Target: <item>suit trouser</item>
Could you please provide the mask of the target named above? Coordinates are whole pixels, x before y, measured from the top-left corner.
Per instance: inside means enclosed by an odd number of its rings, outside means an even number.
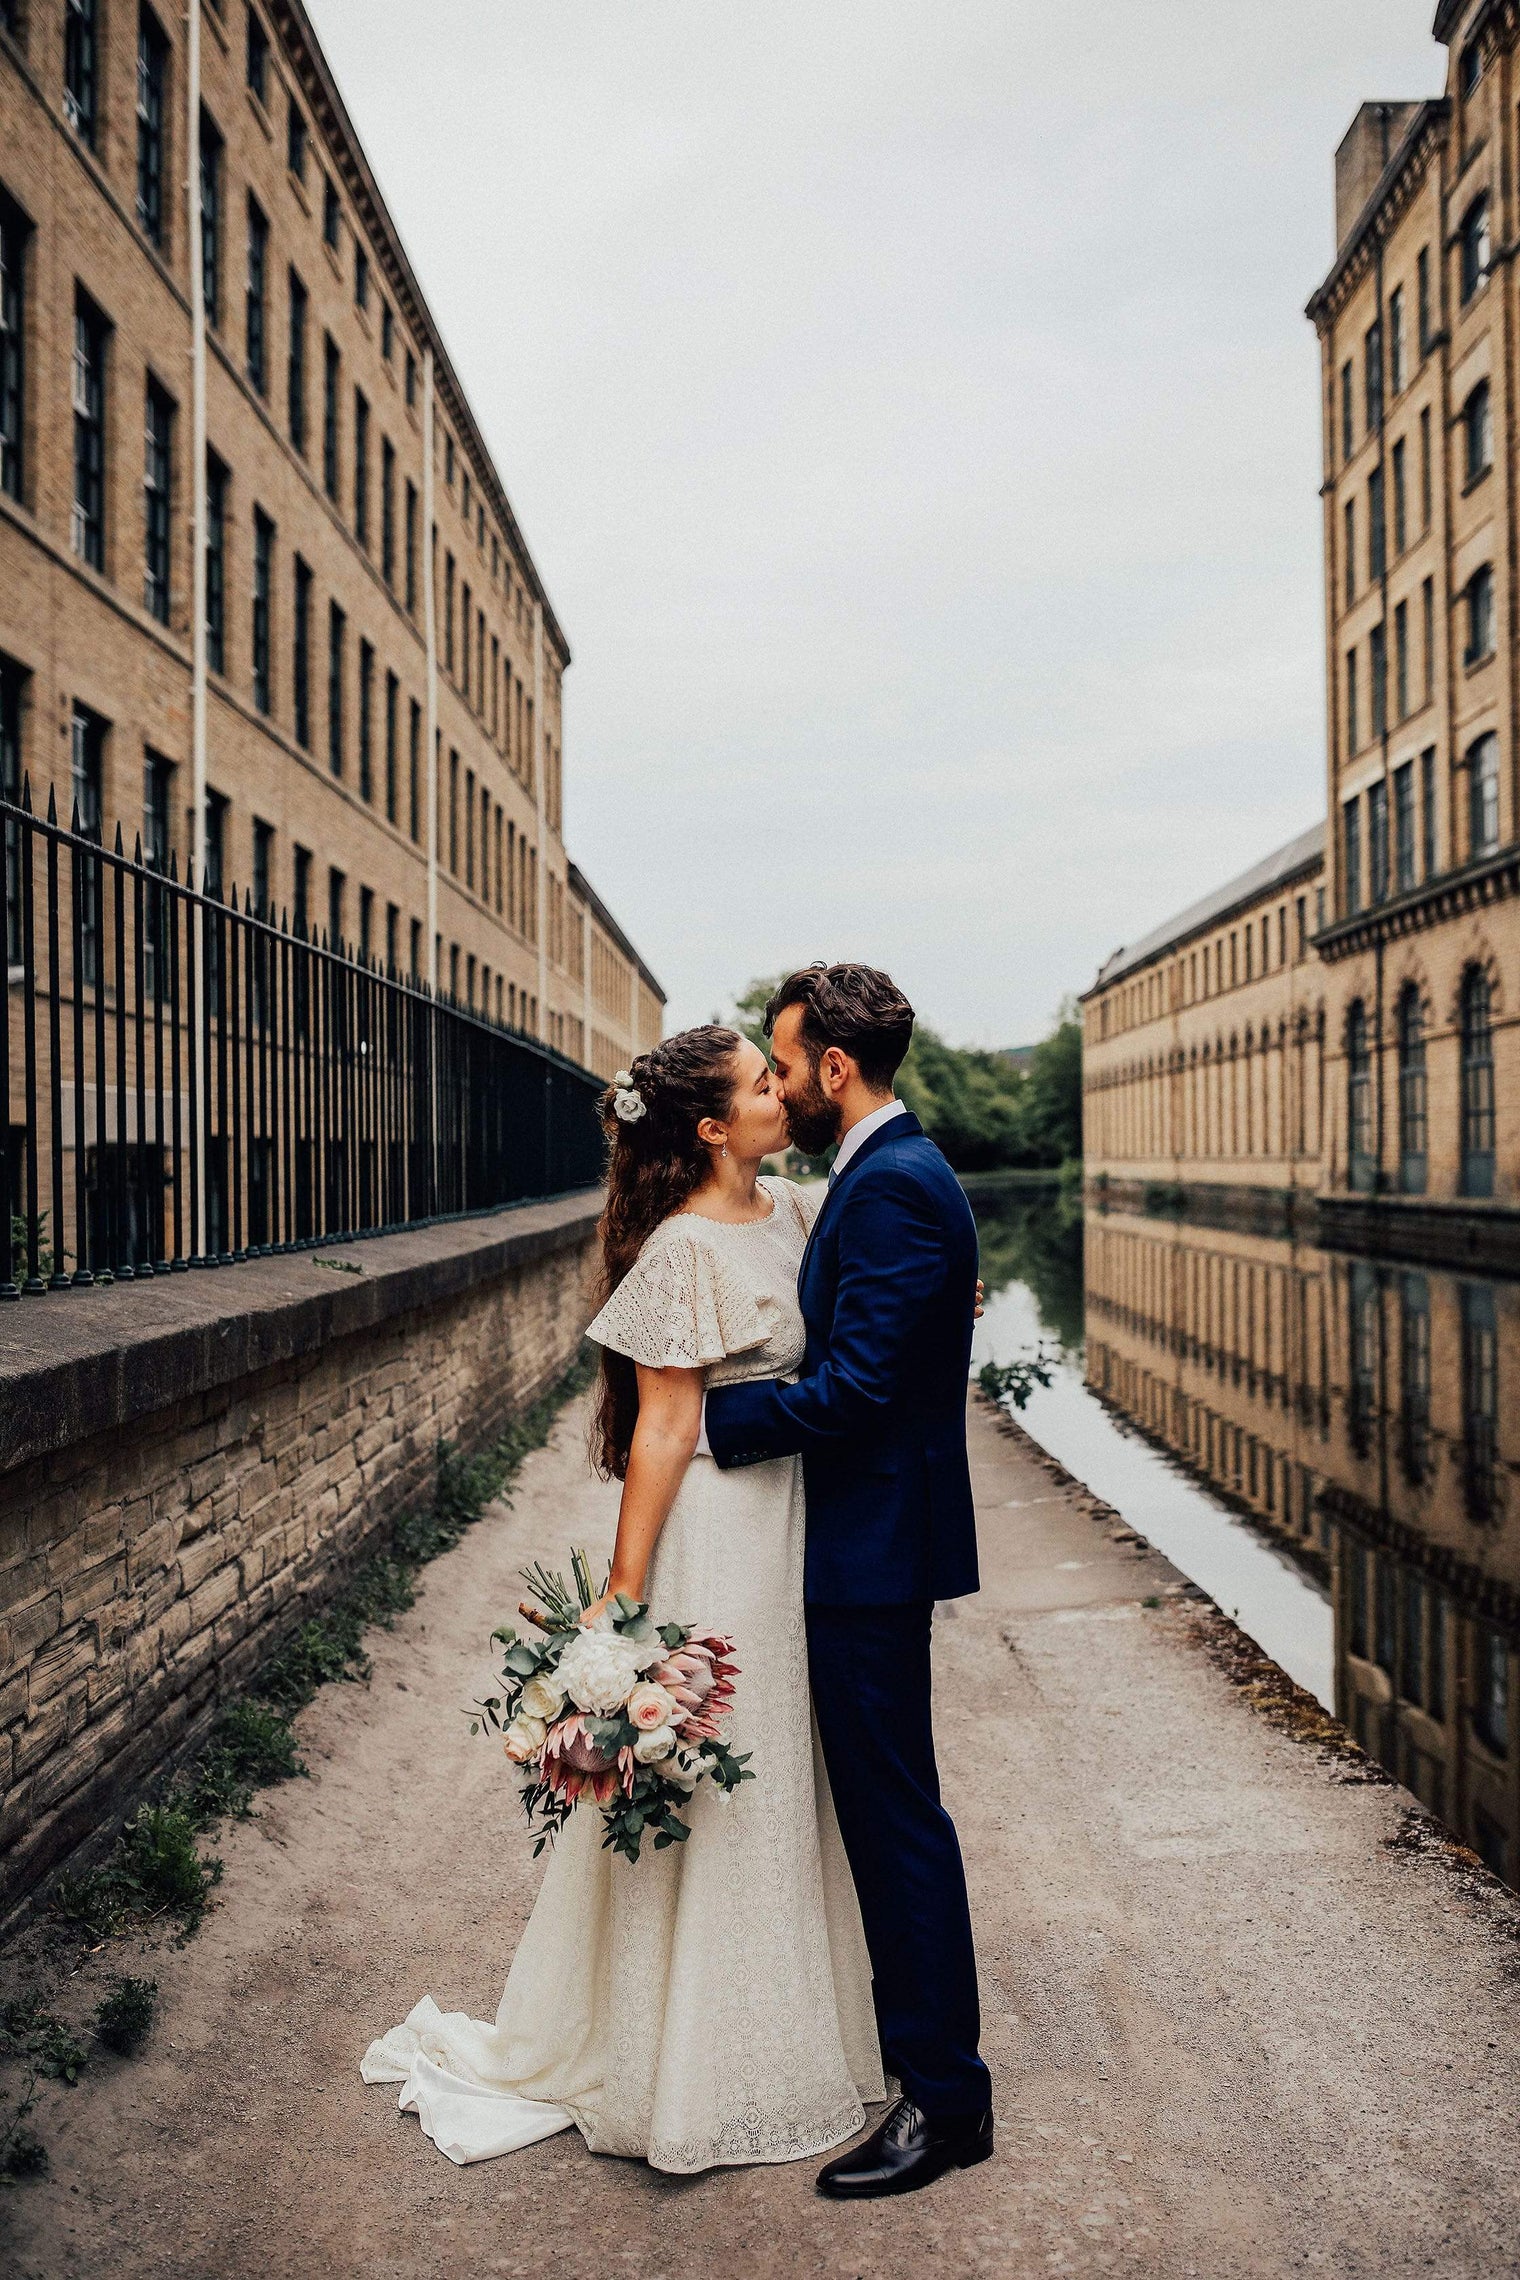
[[[842,1836],[861,1904],[884,2067],[931,2119],[978,2113],[991,2106],[990,2077],[978,2054],[980,2018],[973,1942],[962,1860],[954,1826],[940,1799],[931,1723],[931,1602],[883,1606],[808,1606],[806,1610],[811,1683],[816,1719]]]

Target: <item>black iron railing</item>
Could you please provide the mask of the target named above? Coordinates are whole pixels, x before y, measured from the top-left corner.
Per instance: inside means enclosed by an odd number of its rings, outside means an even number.
[[[34,815],[25,785],[19,806],[0,800],[7,1014],[0,1027],[0,1197],[0,1299],[211,1266],[468,1214],[595,1184],[602,1171],[597,1079],[542,1045],[249,904],[203,892],[143,859],[58,822],[51,795],[46,819]]]

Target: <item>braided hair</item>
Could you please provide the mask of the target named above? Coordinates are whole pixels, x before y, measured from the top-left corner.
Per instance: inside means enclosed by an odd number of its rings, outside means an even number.
[[[709,1152],[697,1136],[697,1125],[706,1118],[726,1119],[732,1107],[737,1080],[738,1032],[714,1022],[676,1033],[630,1063],[626,1084],[615,1081],[603,1094],[599,1111],[607,1139],[607,1199],[599,1227],[601,1263],[596,1305],[603,1306],[631,1269],[648,1238],[663,1221],[681,1210],[710,1172]],[[603,1478],[625,1478],[639,1406],[635,1364],[626,1356],[602,1349],[599,1396],[593,1422],[593,1458]]]

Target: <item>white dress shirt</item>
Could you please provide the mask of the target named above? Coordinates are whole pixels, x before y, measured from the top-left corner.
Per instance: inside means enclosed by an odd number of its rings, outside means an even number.
[[[869,1113],[850,1128],[839,1144],[834,1164],[828,1176],[828,1185],[831,1189],[859,1148],[879,1129],[895,1118],[907,1113],[905,1105],[900,1099],[893,1098],[878,1109]],[[706,1396],[704,1392],[699,1432],[694,1454],[712,1456],[706,1428]]]

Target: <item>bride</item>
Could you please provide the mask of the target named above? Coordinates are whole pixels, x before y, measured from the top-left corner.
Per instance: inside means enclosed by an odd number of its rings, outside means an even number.
[[[809,1198],[788,1180],[758,1176],[761,1160],[787,1145],[786,1113],[765,1056],[733,1030],[711,1024],[672,1036],[633,1063],[630,1084],[603,1097],[610,1148],[600,1309],[588,1333],[603,1349],[596,1431],[600,1469],[624,1482],[610,1587],[651,1602],[660,1620],[695,1621],[734,1636],[740,1672],[731,1741],[757,1776],[729,1799],[704,1782],[691,1799],[689,1841],[627,1862],[603,1848],[601,1814],[580,1807],[558,1838],[492,2025],[440,2010],[428,1996],[364,2055],[364,2080],[402,2082],[400,2104],[456,2163],[504,2154],[574,2123],[592,2151],[640,2157],[666,2172],[811,2157],[852,2136],[885,2093],[861,1920],[811,1722],[803,1609],[803,1486],[796,1456],[720,1472],[700,1443],[704,1386],[796,1374],[805,1347],[796,1280],[812,1217]]]

